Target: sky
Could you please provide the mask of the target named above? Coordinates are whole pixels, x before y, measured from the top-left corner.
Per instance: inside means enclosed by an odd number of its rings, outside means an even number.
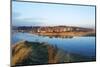
[[[74,5],[70,5],[66,4],[68,5],[58,4],[52,4],[42,3],[26,2],[18,2],[14,1],[13,3],[12,1],[12,25],[15,26],[54,26],[61,25],[72,26],[87,27],[95,27],[95,6],[86,6]]]

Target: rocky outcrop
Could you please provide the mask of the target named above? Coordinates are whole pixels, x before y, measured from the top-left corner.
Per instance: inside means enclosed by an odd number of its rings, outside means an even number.
[[[20,42],[12,46],[12,61],[11,59],[12,66],[21,66],[25,65],[23,66],[27,65],[31,65],[46,64],[60,63],[71,62],[86,61],[91,61],[87,58],[83,57],[79,55],[72,54],[67,52],[65,52],[62,50],[57,48],[57,46],[52,46],[47,44],[49,43],[45,43],[33,42],[24,41]]]

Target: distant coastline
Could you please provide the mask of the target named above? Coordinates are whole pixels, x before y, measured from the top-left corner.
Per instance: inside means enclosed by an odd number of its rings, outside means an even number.
[[[46,26],[43,27],[39,26],[32,26],[34,27],[28,26],[30,27],[25,26],[22,26],[18,27],[13,27],[14,32],[20,32],[24,33],[24,32],[38,35],[43,36],[56,37],[68,37],[81,36],[95,36],[95,30],[90,28],[74,27],[75,26],[52,26],[54,27]]]

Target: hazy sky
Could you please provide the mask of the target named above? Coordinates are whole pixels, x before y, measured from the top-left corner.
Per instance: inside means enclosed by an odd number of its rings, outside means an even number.
[[[59,25],[74,26],[90,27],[95,27],[95,6],[85,6],[73,5],[69,5],[53,4],[39,3],[23,2],[13,2],[12,5],[12,24],[15,26],[44,26],[44,25],[48,26],[48,25],[52,26],[55,25],[53,26]]]

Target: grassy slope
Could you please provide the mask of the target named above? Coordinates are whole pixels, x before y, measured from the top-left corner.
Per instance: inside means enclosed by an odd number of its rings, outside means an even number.
[[[48,45],[47,43],[43,43],[31,42],[24,41],[19,43],[18,43],[11,48],[13,48],[12,51],[12,66],[18,65],[16,66],[23,65],[33,65],[42,64],[46,64],[50,63],[48,64],[55,63],[69,62],[73,62],[86,61],[90,61],[93,59],[88,59],[88,58],[73,54],[67,53],[66,53],[62,50],[59,49],[55,46]]]

